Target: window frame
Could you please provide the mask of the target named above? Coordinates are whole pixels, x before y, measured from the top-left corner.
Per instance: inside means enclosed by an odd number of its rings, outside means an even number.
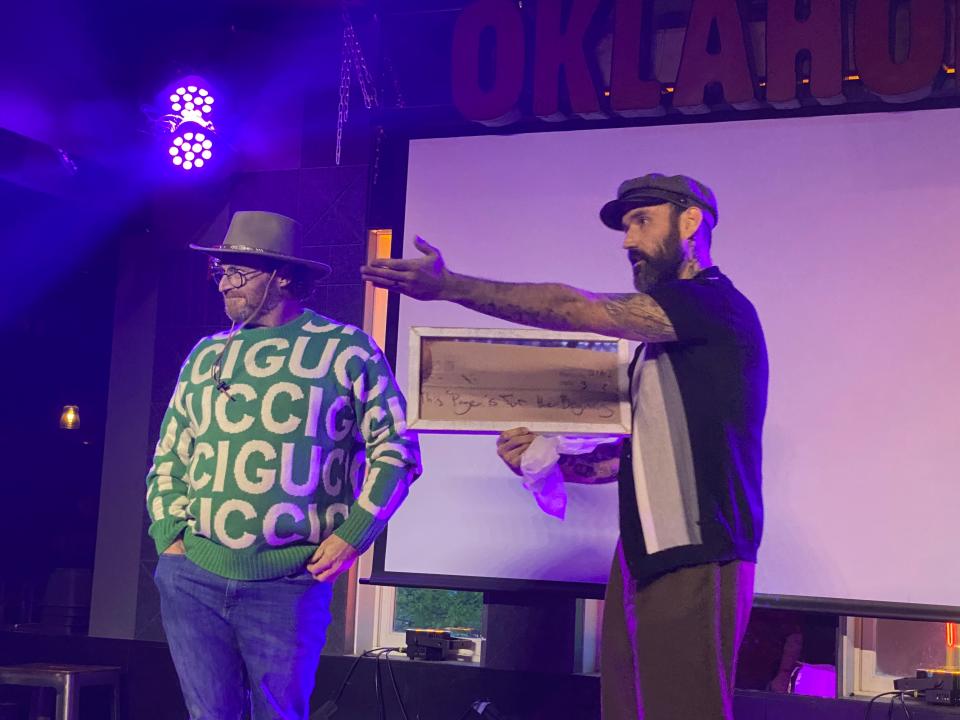
[[[841,618],[841,624],[837,652],[839,694],[843,697],[871,697],[894,690],[893,683],[898,676],[880,672],[877,657],[879,618],[871,617],[847,617]],[[940,624],[942,621],[926,621]],[[944,648],[946,658],[946,640]]]

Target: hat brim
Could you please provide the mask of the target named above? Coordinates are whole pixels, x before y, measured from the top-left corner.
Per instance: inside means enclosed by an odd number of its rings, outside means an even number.
[[[603,224],[611,229],[623,232],[624,228],[622,220],[624,215],[631,210],[636,208],[654,206],[668,203],[671,201],[660,198],[646,197],[647,198],[624,199],[618,199],[607,202],[600,210],[600,218]]]
[[[682,207],[697,206],[702,210],[707,221],[711,228],[716,227],[717,221],[714,210],[691,198],[683,197],[679,203],[677,196],[669,196],[663,195],[657,196],[652,194],[647,196],[630,198],[619,198],[608,202],[601,208],[600,218],[604,225],[614,230],[623,231],[624,227],[622,221],[624,215],[631,210],[637,208],[661,205],[670,203]],[[686,201],[685,206],[681,201]]]
[[[332,271],[331,266],[323,262],[275,253],[254,248],[242,249],[227,245],[215,246],[204,246],[189,244],[190,249],[196,250],[212,256],[251,257],[270,259],[303,267],[317,274],[319,279],[329,276]]]

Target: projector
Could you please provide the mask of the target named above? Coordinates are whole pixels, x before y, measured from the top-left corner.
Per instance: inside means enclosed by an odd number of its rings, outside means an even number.
[[[473,649],[474,644],[471,640],[454,638],[449,631],[430,629],[408,629],[405,633],[405,639],[406,647],[404,651],[408,658],[435,661],[457,658],[459,649]]]
[[[906,692],[916,692],[924,702],[930,704],[955,706],[960,705],[960,669],[944,667],[945,668],[936,668],[918,669],[916,678],[900,678],[894,681],[894,689]]]

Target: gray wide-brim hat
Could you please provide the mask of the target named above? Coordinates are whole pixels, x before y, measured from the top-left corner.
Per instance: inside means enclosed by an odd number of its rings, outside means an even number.
[[[667,176],[659,173],[650,174],[624,181],[618,189],[616,198],[605,204],[600,211],[600,218],[604,225],[614,230],[623,230],[622,218],[629,210],[640,207],[670,203],[685,208],[695,205],[703,209],[708,224],[713,228],[718,224],[719,216],[716,197],[711,189],[699,181],[684,175]]]
[[[284,215],[263,211],[238,211],[233,215],[224,240],[220,245],[208,246],[190,244],[190,248],[217,257],[256,257],[304,267],[317,275],[319,279],[328,276],[332,270],[329,264],[303,257],[301,228],[299,223]]]

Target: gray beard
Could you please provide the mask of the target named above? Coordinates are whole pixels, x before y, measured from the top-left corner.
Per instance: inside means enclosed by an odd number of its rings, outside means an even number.
[[[255,322],[260,317],[268,313],[278,306],[282,301],[282,295],[279,289],[272,282],[268,287],[266,293],[266,298],[255,317],[253,314],[260,302],[259,300],[255,304],[245,303],[235,314],[231,314],[229,307],[225,302],[225,312],[230,320],[235,324]]]

